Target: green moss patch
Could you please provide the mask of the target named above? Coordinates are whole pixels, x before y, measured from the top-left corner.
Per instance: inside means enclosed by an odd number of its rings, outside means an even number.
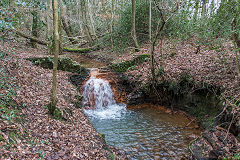
[[[83,53],[87,53],[91,51],[91,48],[72,48],[64,47],[64,51],[71,52]]]
[[[74,73],[82,74],[86,74],[88,72],[87,69],[86,69],[80,65],[76,63],[70,58],[66,57],[67,58],[59,58],[58,61],[58,70],[66,71]],[[49,69],[53,69],[53,57],[45,57],[37,58],[39,57],[36,57],[32,58],[28,58],[26,59],[32,62],[36,65],[43,67],[41,68]]]
[[[134,58],[131,60],[116,64],[111,64],[109,67],[115,71],[117,72],[121,72],[121,73],[125,72],[130,69],[132,69],[136,66],[148,60],[150,56],[149,54],[143,54],[141,55],[137,56],[139,57]]]

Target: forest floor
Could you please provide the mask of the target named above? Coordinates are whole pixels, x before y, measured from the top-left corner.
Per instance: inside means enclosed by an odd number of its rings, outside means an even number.
[[[163,79],[176,82],[180,79],[181,75],[186,74],[190,75],[193,80],[196,84],[201,84],[205,83],[214,86],[219,87],[222,91],[222,98],[227,100],[228,105],[233,106],[233,113],[240,113],[240,108],[233,104],[240,99],[240,79],[237,72],[235,54],[233,50],[234,46],[231,42],[227,42],[224,44],[208,47],[210,46],[201,46],[195,43],[194,40],[190,41],[179,41],[175,40],[163,39],[162,44],[162,50],[161,47],[161,42],[159,42],[155,49],[156,72],[162,72],[163,74],[157,78],[159,80]],[[149,60],[128,70],[125,74],[129,77],[130,81],[136,82],[140,82],[143,86],[151,80],[151,70]],[[129,52],[114,60],[114,63],[119,63],[128,60],[132,59],[137,56],[143,54],[150,54],[150,44],[146,44],[141,48],[140,52]],[[240,126],[240,120],[239,123]]]
[[[70,109],[73,115],[67,116],[67,121],[61,121],[51,118],[47,113],[46,105],[49,104],[51,96],[52,74],[52,70],[39,67],[26,60],[26,58],[46,56],[47,50],[44,48],[33,49],[23,44],[15,42],[6,42],[0,45],[0,50],[8,52],[9,56],[2,62],[10,77],[16,77],[8,82],[18,85],[16,97],[14,99],[17,103],[26,106],[20,109],[20,113],[24,116],[24,121],[20,123],[16,123],[0,119],[0,127],[2,136],[6,141],[0,141],[0,147],[1,159],[8,157],[9,158],[38,159],[38,158],[55,159],[107,159],[111,154],[109,150],[106,150],[106,146],[101,137],[92,126],[80,108],[76,108],[73,104],[77,101],[75,95],[79,95],[76,88],[69,82],[68,78],[71,73],[62,71],[58,71],[58,106],[61,110]],[[219,87],[223,89],[222,98],[227,99],[226,103],[231,106],[233,114],[239,115],[240,108],[234,105],[235,101],[240,99],[239,91],[240,87],[236,67],[236,62],[232,44],[228,43],[213,47],[201,46],[198,51],[198,45],[192,41],[186,41],[182,42],[178,41],[164,39],[162,43],[162,51],[159,42],[156,48],[156,57],[157,71],[164,71],[164,74],[157,79],[163,78],[170,81],[179,81],[181,74],[189,74],[193,78],[194,82],[201,84],[204,82]],[[89,53],[89,57],[110,63],[112,62],[117,63],[129,60],[141,54],[149,54],[150,44],[144,44],[139,52],[126,52],[120,56],[113,54],[112,55],[107,51],[101,55],[99,51]],[[151,75],[149,62],[145,62],[130,69],[124,74],[128,76],[131,82],[145,84],[150,81]],[[6,142],[10,137],[10,133],[17,130],[23,133],[28,133],[28,139],[21,138],[13,143]],[[124,156],[114,149],[114,154],[123,159]],[[4,95],[9,92],[1,89],[0,93]],[[238,126],[240,126],[240,117],[235,115],[235,120],[238,117]]]
[[[205,131],[202,136],[195,143],[195,151],[204,150],[204,154],[210,156],[210,155],[233,156],[240,152],[239,147],[240,144],[235,137],[228,132],[234,131],[238,135],[238,139],[240,139],[239,135],[240,127],[240,110],[239,106],[240,94],[240,79],[238,76],[236,58],[233,45],[230,41],[220,45],[210,46],[205,46],[195,43],[194,40],[182,41],[163,39],[162,44],[159,42],[155,49],[155,55],[157,78],[160,82],[163,79],[172,82],[178,82],[182,75],[190,75],[193,82],[197,85],[195,89],[204,88],[204,83],[221,89],[221,93],[220,97],[223,103],[224,102],[226,106],[230,106],[231,118],[226,122],[228,126],[224,129],[218,126],[215,129],[215,131]],[[146,85],[151,79],[151,69],[150,62],[148,61],[130,68],[124,73],[132,83],[139,84],[142,86]],[[130,60],[142,54],[150,54],[150,44],[146,44],[141,48],[140,52],[129,52],[114,60],[114,63],[118,63]],[[224,106],[223,111],[219,114],[230,112]],[[230,131],[230,128],[236,128],[234,129]],[[211,153],[217,151],[215,154]],[[213,144],[209,143],[213,141]]]
[[[25,58],[46,56],[47,50],[43,48],[33,49],[23,44],[15,42],[7,42],[0,44],[0,51],[8,53],[7,57],[1,61],[2,65],[6,71],[6,74],[10,77],[14,77],[14,79],[9,79],[8,83],[17,85],[16,96],[12,97],[18,105],[25,106],[18,109],[18,114],[23,119],[19,122],[4,118],[0,118],[0,135],[2,139],[0,141],[0,159],[62,159],[107,159],[116,157],[112,153],[113,149],[109,150],[101,136],[92,126],[80,108],[76,108],[74,104],[77,100],[75,96],[80,94],[77,91],[76,87],[71,84],[68,79],[70,72],[59,71],[57,76],[58,80],[57,89],[58,104],[57,107],[61,110],[67,109],[71,111],[67,116],[67,121],[62,121],[54,119],[47,114],[48,111],[45,105],[50,104],[52,80],[52,70],[39,67],[26,60]],[[9,92],[4,89],[0,91],[1,95],[5,95]],[[117,151],[113,153],[115,154],[123,159],[123,155]]]

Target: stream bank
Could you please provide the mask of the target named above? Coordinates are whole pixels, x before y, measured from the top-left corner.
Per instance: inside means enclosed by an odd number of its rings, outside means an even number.
[[[148,62],[144,62],[143,64],[136,64],[131,66],[127,66],[128,69],[123,72],[124,77],[128,80],[130,86],[132,86],[132,91],[128,97],[128,103],[133,104],[137,104],[145,102],[167,106],[168,106],[170,110],[178,110],[183,111],[192,116],[196,117],[196,121],[205,129],[201,136],[192,141],[189,146],[189,150],[192,154],[191,158],[197,159],[206,158],[221,159],[225,157],[235,157],[239,152],[239,141],[240,129],[237,118],[232,114],[230,105],[229,108],[222,97],[222,93],[224,92],[224,88],[205,82],[196,82],[196,78],[187,72],[180,73],[178,80],[171,80],[165,75],[169,74],[162,68],[159,69],[157,76],[157,82],[154,90],[151,89],[150,78],[147,79],[150,81],[143,80],[142,77],[146,77],[145,73],[149,66],[149,65],[145,68]],[[121,66],[116,63],[115,66]],[[148,77],[152,77],[149,73]]]
[[[112,159],[117,158],[124,159],[124,155],[113,149],[108,149],[102,137],[93,127],[81,109],[74,104],[80,100],[75,97],[81,97],[75,86],[69,82],[69,75],[79,75],[70,71],[58,71],[58,87],[57,89],[58,103],[57,107],[60,111],[69,110],[71,114],[66,114],[66,120],[58,120],[51,117],[46,113],[48,112],[46,105],[50,103],[51,99],[52,73],[52,69],[44,69],[38,65],[36,65],[25,59],[35,57],[48,57],[47,50],[41,50],[28,48],[13,42],[7,42],[2,46],[0,46],[1,52],[7,52],[7,57],[0,62],[7,70],[6,75],[15,78],[8,82],[17,86],[15,94],[11,97],[15,100],[17,104],[23,104],[24,107],[20,109],[19,113],[25,117],[21,123],[14,121],[14,123],[7,123],[9,120],[1,120],[0,124],[1,130],[1,134],[5,138],[0,140],[0,159],[85,159]],[[15,131],[17,130],[16,135],[20,132],[22,136],[8,135]],[[7,90],[0,90],[1,95],[5,95]],[[12,116],[13,112],[8,116]],[[73,68],[77,66],[72,65]],[[28,137],[23,136],[28,135]]]

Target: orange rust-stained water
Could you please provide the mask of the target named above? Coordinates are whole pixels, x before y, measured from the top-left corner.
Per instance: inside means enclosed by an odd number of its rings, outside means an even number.
[[[146,159],[176,159],[183,158],[189,154],[188,149],[188,144],[198,136],[199,136],[201,131],[198,127],[196,123],[179,112],[174,112],[163,106],[159,106],[150,104],[144,104],[132,106],[127,106],[119,103],[125,103],[125,93],[121,93],[118,83],[117,77],[112,72],[96,69],[92,69],[87,84],[86,81],[82,87],[86,87],[84,93],[86,97],[88,95],[89,103],[98,107],[91,107],[83,110],[88,116],[91,122],[98,132],[104,134],[106,139],[107,144],[123,150],[131,160]],[[101,96],[105,94],[102,91],[106,91],[108,96]],[[89,84],[95,86],[93,87],[85,86]],[[94,93],[94,96],[89,96],[91,92]],[[103,88],[101,92],[98,87]],[[105,98],[110,96],[107,100]],[[109,104],[111,105],[104,105]]]
[[[115,98],[116,103],[126,103],[126,93],[123,91],[121,89],[119,85],[118,79],[115,74],[115,73],[104,69],[92,68],[89,75],[89,78],[88,78],[83,82],[82,87],[82,93],[85,85],[88,80],[94,77],[98,79],[100,79],[108,83],[110,86],[114,95],[114,100]],[[93,104],[94,104],[94,102],[90,102]]]
[[[182,158],[189,154],[188,149],[188,144],[198,136],[200,135],[201,130],[194,127],[194,124],[189,124],[192,121],[180,114],[171,114],[167,113],[165,109],[161,108],[159,110],[158,106],[144,104],[144,107],[142,109],[141,105],[133,110],[123,110],[120,117],[116,118],[104,119],[100,119],[96,116],[89,116],[90,120],[99,133],[105,134],[107,144],[118,148],[125,151],[128,157],[133,160],[144,159],[167,159],[177,159]]]

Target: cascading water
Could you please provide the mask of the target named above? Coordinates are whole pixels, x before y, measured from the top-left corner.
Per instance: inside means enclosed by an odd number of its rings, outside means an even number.
[[[84,90],[83,94],[84,98],[83,104],[85,113],[89,118],[89,119],[98,132],[105,134],[107,144],[118,148],[125,151],[126,155],[132,160],[143,159],[151,160],[158,159],[168,160],[169,159],[179,159],[179,157],[183,157],[188,153],[187,149],[188,145],[195,135],[199,135],[199,130],[187,128],[185,130],[185,126],[191,123],[187,118],[177,114],[171,115],[162,110],[148,104],[139,106],[139,109],[133,110],[127,110],[125,104],[117,104],[114,98],[114,94],[109,83],[103,79],[95,78],[102,75],[96,69],[91,71],[91,76],[84,86]]]
[[[85,109],[86,110],[84,110],[87,115],[95,118],[106,119],[116,118],[120,118],[126,109],[126,105],[122,104],[116,104],[116,102],[114,99],[114,95],[110,86],[109,83],[101,79],[99,79],[93,76],[88,80],[84,86],[84,90],[83,94],[84,98],[83,105]]]

